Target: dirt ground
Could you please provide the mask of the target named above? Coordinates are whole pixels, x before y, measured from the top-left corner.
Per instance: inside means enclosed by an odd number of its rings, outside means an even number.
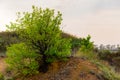
[[[6,64],[4,60],[5,59],[0,57],[0,72],[3,73],[4,73],[6,68]]]
[[[103,78],[99,75],[100,73],[99,69],[96,67],[97,66],[93,64],[86,60],[78,58],[71,58],[69,61],[65,62],[56,62],[51,65],[48,72],[43,74],[44,73],[41,73],[37,75],[30,77],[26,80],[103,80],[105,79],[101,79]]]
[[[103,78],[99,75],[100,73],[99,69],[96,67],[97,66],[91,63],[87,60],[86,60],[79,58],[70,58],[69,60],[65,62],[61,61],[52,63],[49,67],[49,68],[48,72],[44,73],[40,73],[36,75],[27,77],[26,78],[25,80],[103,80],[105,79],[101,79]],[[6,64],[4,60],[4,58],[0,58],[0,72],[3,73],[4,73],[6,68]],[[15,79],[18,80],[23,80],[19,78],[20,79]]]

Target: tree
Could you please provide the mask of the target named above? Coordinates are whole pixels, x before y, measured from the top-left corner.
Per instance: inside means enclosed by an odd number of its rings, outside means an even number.
[[[92,36],[88,35],[87,38],[83,38],[81,42],[81,49],[80,47],[81,51],[83,51],[84,52],[93,50],[94,47],[93,42],[90,41],[91,37]]]
[[[68,39],[62,38],[61,35],[62,31],[60,30],[60,26],[62,19],[62,15],[59,11],[56,15],[54,11],[47,8],[48,9],[43,9],[36,7],[33,6],[32,9],[34,10],[30,13],[28,12],[24,12],[22,15],[19,11],[18,16],[18,18],[15,23],[11,23],[10,25],[7,25],[9,31],[15,31],[24,42],[27,46],[31,46],[35,51],[37,55],[38,54],[42,57],[39,59],[38,57],[37,61],[40,63],[39,67],[39,71],[42,68],[46,72],[48,64],[54,61],[55,60],[60,59],[64,59],[68,56],[70,55],[70,47],[71,49],[70,40]]]

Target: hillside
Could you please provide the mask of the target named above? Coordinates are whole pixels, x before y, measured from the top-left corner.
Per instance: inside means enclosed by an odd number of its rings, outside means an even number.
[[[83,45],[88,49],[89,49],[89,46],[88,46],[91,42],[89,41],[89,37],[85,38],[78,38],[69,34],[63,32],[62,35],[63,38],[72,39],[71,43],[72,45],[72,49],[71,47],[72,52],[71,52],[72,57],[71,57],[66,61],[60,61],[54,62],[50,65],[49,66],[49,70],[45,73],[40,73],[36,75],[28,76],[17,76],[17,79],[11,79],[14,80],[23,80],[24,77],[25,79],[26,80],[89,80],[120,80],[120,75],[115,72],[114,70],[115,70],[119,72],[119,62],[120,58],[119,57],[119,53],[117,54],[109,54],[105,56],[105,52],[102,54],[101,55],[104,56],[105,59],[97,59],[100,58],[100,55],[96,55],[96,54],[99,54],[99,50],[98,52],[93,52],[91,54],[90,49],[87,53],[83,53],[78,50],[82,47],[80,46]],[[0,55],[1,57],[5,57],[6,55],[4,53],[6,49],[6,45],[7,46],[14,43],[18,43],[19,41],[16,35],[9,34],[9,35],[5,32],[2,32],[0,36],[1,37],[0,44],[0,53],[1,51]],[[1,74],[0,75],[0,80],[8,80],[8,78],[12,78],[13,77],[9,68],[5,68],[7,67],[5,62],[4,59],[5,58],[0,58],[0,74],[1,72],[3,74],[5,79],[1,79]],[[110,62],[114,68],[113,70],[109,64]],[[105,62],[106,63],[101,63],[101,61]],[[7,35],[8,36],[10,37],[8,39]],[[74,56],[77,55],[77,57]],[[107,62],[107,67],[106,65]],[[116,68],[114,67],[117,66]],[[2,34],[4,33],[4,35]],[[82,41],[82,45],[81,43]],[[95,54],[93,53],[97,53]]]
[[[30,78],[30,76],[25,79],[26,80],[89,80],[87,79],[92,80],[107,80],[105,79],[104,79],[102,74],[101,73],[101,72],[96,65],[92,64],[90,61],[80,58],[74,57],[73,59],[73,57],[68,60],[69,61],[63,62],[56,62],[52,63],[49,67],[49,69],[47,73],[40,73],[34,76],[31,76]],[[5,70],[4,70],[6,65],[5,64],[3,59],[0,59],[0,63],[1,67],[0,68],[0,72],[3,72],[3,74]],[[21,78],[17,80],[22,80]]]
[[[64,63],[62,62],[56,62],[51,65],[49,71],[47,73],[43,74],[39,74],[31,78],[28,79],[31,80],[89,80],[87,79],[92,80],[104,80],[100,74],[101,73],[97,67],[98,66],[96,66],[88,61],[89,60],[85,60],[80,58],[70,58],[70,60]]]

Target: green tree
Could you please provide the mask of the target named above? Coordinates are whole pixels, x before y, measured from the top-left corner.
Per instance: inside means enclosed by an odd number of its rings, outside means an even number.
[[[92,41],[91,43],[91,36],[89,34],[86,38],[82,38],[81,43],[80,51],[81,53],[80,52],[81,57],[84,57],[91,60],[91,59],[95,59],[97,56],[98,55],[94,54],[93,50],[94,52],[94,45]]]
[[[94,46],[93,42],[90,41],[91,37],[92,36],[88,35],[87,38],[83,38],[81,42],[81,49],[80,47],[81,51],[86,52],[92,51],[94,47]]]
[[[11,25],[7,25],[9,31],[13,31],[17,32],[22,41],[23,40],[27,46],[31,46],[35,51],[37,55],[38,54],[42,57],[37,59],[37,60],[40,64],[39,67],[39,71],[42,68],[43,71],[46,71],[47,69],[48,64],[54,61],[55,60],[60,59],[64,59],[68,56],[70,55],[70,51],[71,47],[70,40],[68,39],[62,38],[61,33],[63,32],[60,30],[60,26],[62,19],[62,15],[59,11],[57,14],[53,11],[55,10],[46,9],[42,9],[37,7],[32,6],[33,11],[31,12],[24,12],[23,14],[19,13],[18,14],[18,18],[15,23],[11,23]]]

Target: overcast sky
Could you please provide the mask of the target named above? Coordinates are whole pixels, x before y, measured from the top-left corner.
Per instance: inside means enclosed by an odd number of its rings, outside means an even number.
[[[120,0],[0,0],[0,31],[7,29],[5,27],[6,24],[9,24],[10,21],[14,21],[16,18],[16,12],[32,11],[31,10],[31,6],[34,5],[39,7],[46,8],[46,7],[54,9],[57,11],[61,11],[62,15],[63,13],[63,18],[62,29],[67,32],[80,37],[84,37],[88,35],[89,33],[92,37],[92,41],[93,40],[95,44],[120,44]]]

